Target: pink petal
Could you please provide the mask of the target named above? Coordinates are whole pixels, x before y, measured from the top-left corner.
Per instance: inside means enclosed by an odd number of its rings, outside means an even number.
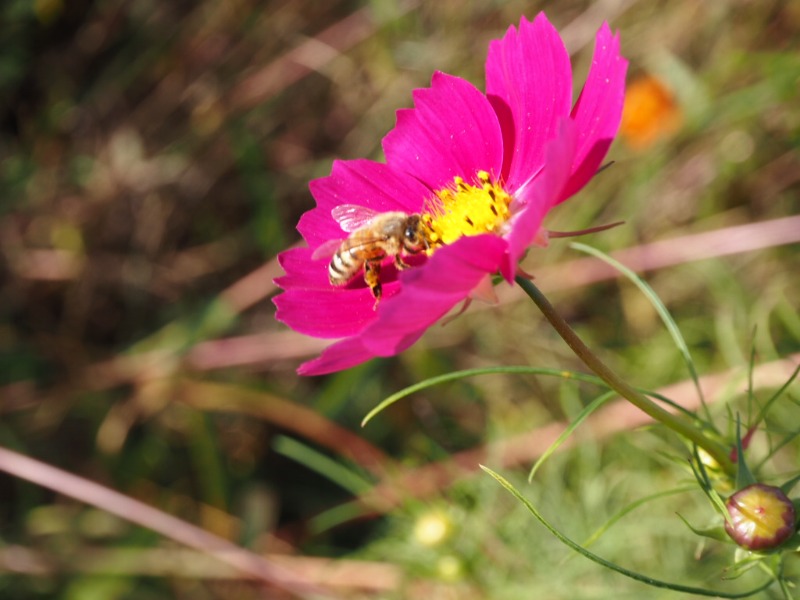
[[[314,180],[310,184],[310,189],[317,203],[317,207],[305,213],[301,218],[298,229],[313,249],[328,240],[348,237],[330,215],[334,207],[344,204],[353,204],[362,205],[379,212],[400,211],[412,213],[419,212],[425,199],[430,195],[430,191],[418,181],[404,173],[398,172],[385,164],[363,159],[345,161],[334,161],[330,176]]]
[[[311,249],[307,247],[286,250],[278,255],[278,260],[286,275],[274,279],[282,288],[297,287],[303,290],[324,290],[330,288],[327,271],[327,261],[311,259]]]
[[[604,23],[597,35],[591,68],[584,88],[572,112],[572,116],[578,126],[579,138],[575,161],[572,168],[572,177],[560,200],[564,200],[578,191],[594,176],[607,152],[619,127],[624,100],[625,77],[628,63],[620,54],[619,35],[612,36],[608,23]]]
[[[356,335],[378,317],[373,309],[374,299],[366,287],[358,289],[334,288],[329,282],[327,276],[327,261],[312,261],[310,248],[296,248],[279,254],[279,262],[286,272],[285,276],[276,278],[275,282],[286,291],[272,299],[277,308],[276,318],[301,333],[323,338],[335,338]],[[392,287],[395,293],[400,286],[396,281]]]
[[[349,338],[333,344],[325,349],[318,358],[305,362],[296,370],[299,375],[321,375],[347,369],[375,357],[372,353],[365,349],[360,338]]]
[[[465,300],[485,275],[497,272],[507,247],[505,239],[491,235],[461,238],[453,244],[440,249],[432,256],[424,267],[403,272],[400,276],[403,287],[401,294],[381,304],[378,319],[364,330],[361,336],[364,346],[376,355],[389,356],[401,351],[415,341],[424,331],[461,301]]]
[[[528,247],[534,242],[541,229],[543,219],[559,198],[568,182],[576,150],[578,133],[575,123],[567,118],[563,118],[558,129],[558,137],[546,144],[544,167],[539,175],[518,190],[515,196],[525,208],[514,217],[512,230],[506,237],[508,244],[508,253],[501,269],[502,275],[511,283],[516,272],[516,266]]]
[[[429,88],[415,90],[413,95],[415,108],[397,111],[397,126],[383,139],[383,148],[389,165],[416,177],[433,190],[439,189],[452,182],[455,175],[470,179],[479,169],[499,174],[502,163],[502,137],[496,114],[484,95],[470,83],[460,78],[436,72]]]
[[[487,95],[499,116],[505,144],[504,178],[511,191],[539,170],[544,160],[544,147],[546,142],[555,136],[558,121],[569,114],[572,99],[572,77],[569,56],[558,33],[541,12],[532,23],[522,17],[518,31],[511,25],[503,39],[490,42],[486,66],[486,79]]]
[[[332,289],[328,292],[318,291],[299,292],[293,288],[275,297],[273,301],[277,308],[276,319],[286,324],[298,332],[315,337],[324,338],[339,338],[358,334],[363,328],[376,318],[376,314],[372,309],[374,300],[368,290],[363,290],[360,295],[363,302],[351,303],[342,298],[343,291]]]

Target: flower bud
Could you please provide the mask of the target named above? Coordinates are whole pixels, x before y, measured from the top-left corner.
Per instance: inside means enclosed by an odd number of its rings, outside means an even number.
[[[780,488],[757,483],[743,488],[729,497],[726,506],[731,520],[726,520],[725,528],[730,537],[740,546],[755,551],[772,549],[786,541],[795,532],[795,509],[793,504]]]

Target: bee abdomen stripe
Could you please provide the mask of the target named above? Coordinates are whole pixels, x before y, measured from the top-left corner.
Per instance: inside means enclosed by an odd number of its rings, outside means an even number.
[[[329,278],[332,283],[339,285],[347,282],[354,273],[354,266],[342,253],[337,253],[332,258],[328,268]]]
[[[333,256],[330,264],[330,268],[338,273],[342,274],[348,271],[350,267],[350,262],[344,258],[342,254],[338,253]]]

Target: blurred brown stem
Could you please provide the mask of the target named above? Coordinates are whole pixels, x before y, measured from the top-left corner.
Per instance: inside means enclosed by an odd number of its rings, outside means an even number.
[[[187,546],[213,556],[239,571],[259,580],[279,587],[298,595],[315,593],[331,598],[330,592],[308,583],[305,578],[271,562],[258,555],[191,524],[97,483],[79,477],[0,446],[0,470],[17,477],[94,506],[128,521],[150,529]]]

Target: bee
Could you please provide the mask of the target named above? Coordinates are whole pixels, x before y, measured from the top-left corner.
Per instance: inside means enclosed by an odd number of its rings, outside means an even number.
[[[395,211],[381,213],[359,205],[346,204],[335,207],[330,213],[349,236],[343,240],[333,240],[318,247],[312,255],[313,260],[326,257],[333,253],[328,268],[329,282],[335,286],[344,286],[354,278],[363,267],[365,281],[375,299],[375,309],[379,305],[382,293],[380,274],[382,262],[388,257],[393,257],[395,266],[400,270],[410,267],[404,260],[402,256],[418,254],[428,249],[430,245],[426,227],[421,215]]]

